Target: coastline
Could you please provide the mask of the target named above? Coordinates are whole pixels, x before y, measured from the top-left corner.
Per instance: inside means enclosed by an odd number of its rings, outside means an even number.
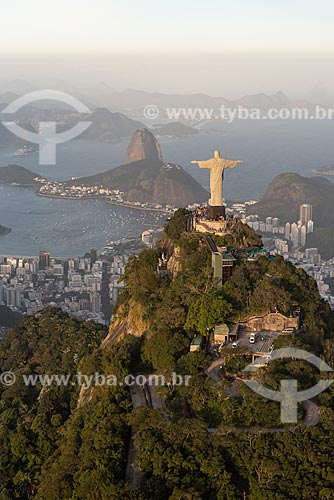
[[[7,185],[7,186],[16,187],[29,188],[34,189],[37,187],[39,183],[33,184],[23,184],[19,183],[9,182],[2,180],[0,180],[0,184]]]
[[[117,206],[125,207],[131,209],[143,211],[158,212],[166,214],[169,214],[173,212],[171,212],[164,209],[153,208],[149,208],[137,206],[130,205],[130,204],[114,202],[107,201],[106,204],[109,204]]]
[[[312,172],[318,175],[329,176],[334,176],[334,170],[330,171],[319,171],[315,169],[313,170],[312,171]]]
[[[164,214],[168,214],[172,212],[165,210],[167,209],[151,208],[137,206],[124,202],[125,203],[110,201],[109,202],[108,197],[104,196],[100,196],[80,197],[81,198],[76,197],[56,195],[46,194],[41,193],[38,191],[34,192],[37,196],[49,198],[55,198],[55,199],[83,201],[90,200],[103,200],[107,204],[123,207],[135,210],[154,212],[159,212]]]

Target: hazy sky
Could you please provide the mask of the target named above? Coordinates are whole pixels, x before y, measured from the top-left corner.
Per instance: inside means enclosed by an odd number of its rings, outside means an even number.
[[[246,93],[283,91],[304,97],[313,96],[328,98],[334,85],[333,67],[334,33],[332,26],[334,15],[334,0],[94,0],[10,0],[1,4],[0,65],[2,82],[14,78],[45,79],[49,77],[72,81],[77,84],[105,81],[114,88],[130,87],[169,92],[204,92],[231,97]]]
[[[21,53],[80,52],[107,53],[160,52],[175,53],[199,50],[207,52],[262,50],[260,51],[326,51],[334,49],[334,41],[332,25],[334,16],[334,4],[332,0],[155,0],[56,0],[12,0],[1,4],[0,49],[2,53]]]

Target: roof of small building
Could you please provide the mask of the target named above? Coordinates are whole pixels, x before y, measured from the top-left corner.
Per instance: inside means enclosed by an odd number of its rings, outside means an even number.
[[[225,323],[221,323],[223,324],[217,324],[214,329],[214,333],[222,335],[229,334],[229,328],[227,324]]]
[[[201,345],[201,344],[203,340],[203,336],[201,335],[196,335],[198,336],[194,337],[191,343],[191,345]]]

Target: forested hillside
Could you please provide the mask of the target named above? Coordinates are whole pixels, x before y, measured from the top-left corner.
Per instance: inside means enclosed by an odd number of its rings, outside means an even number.
[[[0,369],[15,372],[17,383],[9,387],[0,386],[0,499],[171,500],[298,500],[333,499],[334,474],[332,464],[332,445],[334,437],[334,392],[332,387],[314,399],[321,412],[318,426],[306,427],[304,409],[300,404],[298,424],[281,424],[280,419],[280,404],[255,395],[240,379],[243,369],[250,361],[249,353],[241,349],[223,351],[218,381],[206,375],[206,371],[213,361],[212,355],[204,351],[189,352],[189,345],[195,334],[208,335],[217,322],[233,323],[239,319],[273,310],[288,314],[297,304],[302,309],[303,329],[298,335],[280,337],[275,347],[296,346],[313,352],[334,366],[333,333],[333,314],[320,298],[314,281],[303,271],[279,258],[259,257],[257,261],[246,259],[241,252],[235,252],[236,264],[231,279],[218,289],[214,287],[211,274],[211,256],[201,234],[185,232],[186,210],[179,210],[166,225],[163,238],[156,248],[144,250],[139,256],[130,259],[125,272],[125,287],[119,298],[109,338],[104,328],[92,323],[81,323],[51,308],[26,319],[0,342]],[[172,373],[191,376],[189,385],[169,385],[156,390],[165,403],[164,409],[133,408],[129,389],[123,385],[97,385],[86,390],[73,384],[77,371],[86,374],[114,374],[120,381],[128,374],[164,374],[169,381]],[[281,379],[298,379],[299,388],[311,387],[321,377],[313,366],[298,360],[277,360],[258,373],[257,378],[272,389],[279,389]],[[67,386],[27,387],[22,383],[22,375],[29,374],[70,373],[70,382]],[[125,480],[131,432],[138,452],[136,464],[141,480],[136,491]],[[256,235],[248,227],[239,226],[225,243],[237,247],[258,242]],[[111,335],[117,331],[124,338],[115,344]]]

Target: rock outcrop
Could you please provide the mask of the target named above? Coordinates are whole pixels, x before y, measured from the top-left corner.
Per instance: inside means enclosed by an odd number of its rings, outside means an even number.
[[[124,162],[125,164],[141,160],[145,160],[162,161],[162,158],[160,146],[158,142],[152,133],[148,129],[144,128],[140,128],[134,132],[131,139],[126,153]]]
[[[169,259],[167,263],[167,270],[169,274],[172,279],[175,279],[181,270],[181,252],[179,247],[174,247],[174,251],[172,255]]]

